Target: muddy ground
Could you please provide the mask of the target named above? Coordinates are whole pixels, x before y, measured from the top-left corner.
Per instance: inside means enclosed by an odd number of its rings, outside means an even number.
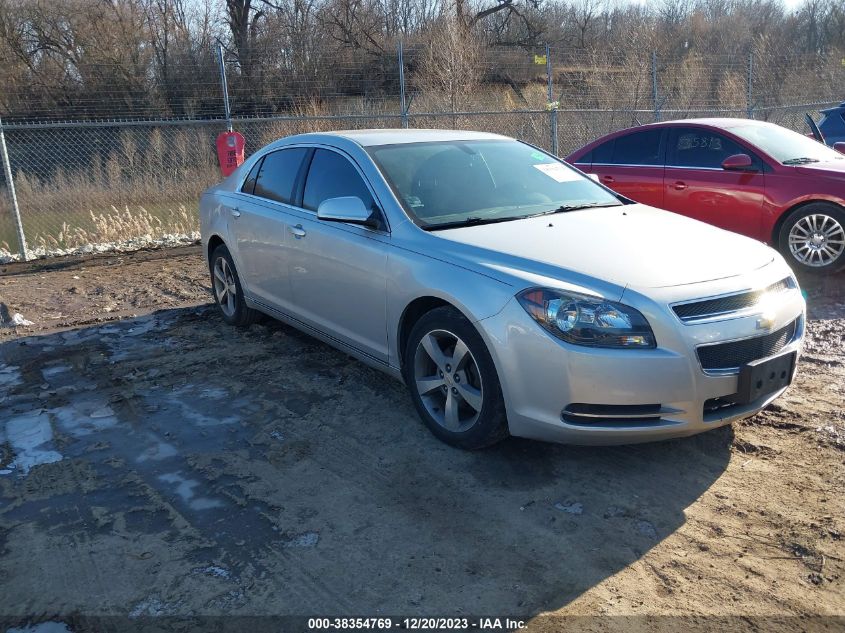
[[[468,453],[441,445],[419,422],[402,385],[299,332],[272,321],[243,330],[228,328],[208,305],[208,283],[198,247],[0,267],[0,310],[21,313],[33,326],[0,329],[0,620],[9,627],[51,621],[62,630],[126,630],[127,623],[163,624],[182,631],[188,621],[165,616],[355,615],[504,616],[529,619],[529,629],[549,631],[575,625],[592,630],[680,627],[680,620],[615,618],[563,619],[559,616],[694,616],[683,627],[806,630],[840,630],[845,621],[807,617],[845,615],[845,467],[845,276],[804,281],[810,308],[809,336],[796,385],[766,411],[738,425],[688,439],[624,448],[567,447],[513,439],[486,451]]]

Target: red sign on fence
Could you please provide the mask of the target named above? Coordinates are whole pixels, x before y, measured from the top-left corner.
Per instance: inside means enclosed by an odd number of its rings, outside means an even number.
[[[244,162],[245,154],[245,139],[241,133],[232,131],[234,132],[224,132],[218,135],[216,143],[219,162],[221,171],[224,177],[228,177],[234,170]]]

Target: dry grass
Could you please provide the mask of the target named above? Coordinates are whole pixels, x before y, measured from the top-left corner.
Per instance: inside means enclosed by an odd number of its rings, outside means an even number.
[[[146,241],[158,239],[170,235],[192,235],[197,233],[199,229],[196,213],[189,213],[183,205],[175,209],[167,209],[164,213],[154,214],[142,206],[131,208],[127,205],[122,211],[112,206],[108,212],[97,214],[90,212],[90,224],[94,227],[89,229],[63,222],[57,234],[37,234],[33,244],[48,251],[74,249],[90,244],[118,244],[135,239]]]

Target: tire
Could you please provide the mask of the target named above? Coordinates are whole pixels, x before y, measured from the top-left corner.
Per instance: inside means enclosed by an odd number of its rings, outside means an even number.
[[[418,414],[434,435],[447,444],[469,450],[484,448],[505,439],[509,435],[503,397],[499,380],[492,358],[482,338],[473,326],[460,312],[450,307],[439,307],[423,315],[412,328],[405,347],[403,374]]]
[[[210,259],[210,268],[212,295],[219,312],[226,323],[240,327],[246,327],[258,321],[261,317],[261,313],[247,306],[245,302],[243,289],[233,260],[227,247],[221,244],[214,250]],[[224,288],[223,278],[228,279],[228,284]]]
[[[795,210],[787,216],[782,225],[778,237],[778,248],[792,267],[799,272],[815,274],[827,274],[836,272],[845,268],[845,210],[832,203],[819,201],[810,203]]]

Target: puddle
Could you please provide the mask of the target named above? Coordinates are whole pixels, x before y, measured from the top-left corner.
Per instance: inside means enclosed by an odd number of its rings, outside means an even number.
[[[205,388],[199,389],[193,385],[187,385],[174,391],[167,397],[167,401],[170,406],[179,409],[182,418],[187,420],[200,427],[211,427],[236,424],[242,419],[237,415],[223,415],[218,403],[208,403],[207,400],[222,400],[228,398],[230,394],[223,388]],[[246,404],[245,400],[228,402],[232,408],[237,409],[239,405]],[[203,412],[193,404],[188,403],[204,404],[209,410],[207,414]]]
[[[146,434],[149,444],[141,454],[136,459],[136,463],[142,463],[148,461],[161,461],[172,458],[178,455],[178,450],[172,445],[161,440],[152,434]]]

